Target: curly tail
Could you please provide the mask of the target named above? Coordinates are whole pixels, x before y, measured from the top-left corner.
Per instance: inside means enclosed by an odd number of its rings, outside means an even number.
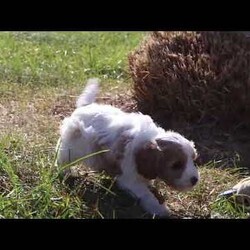
[[[79,108],[83,106],[88,105],[94,102],[95,102],[96,97],[99,92],[99,79],[95,78],[92,78],[88,80],[85,88],[81,95],[78,98],[76,102],[76,107]]]

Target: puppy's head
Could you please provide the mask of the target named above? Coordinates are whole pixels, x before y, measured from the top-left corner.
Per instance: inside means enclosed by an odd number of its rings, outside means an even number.
[[[198,183],[199,179],[199,174],[197,169],[194,164],[194,160],[196,159],[197,155],[195,147],[193,142],[186,139],[182,136],[174,132],[166,137],[157,138],[155,141],[146,143],[139,149],[135,155],[135,159],[137,167],[138,172],[147,179],[151,179],[160,178],[167,184],[173,188],[180,191],[186,191],[191,189]]]

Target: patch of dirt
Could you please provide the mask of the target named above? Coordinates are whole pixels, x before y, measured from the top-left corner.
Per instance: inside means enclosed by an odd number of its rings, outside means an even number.
[[[70,97],[66,95],[65,96],[61,96],[57,98],[55,102],[50,111],[50,114],[54,116],[60,120],[62,120],[66,117],[71,115],[71,114],[74,110],[75,109],[75,105],[76,97]]]
[[[97,98],[96,101],[98,103],[113,105],[113,106],[117,107],[126,112],[132,112],[136,111],[136,102],[132,99],[132,95],[129,93],[104,93],[102,96]],[[61,120],[68,116],[72,115],[71,114],[75,109],[76,96],[72,96],[64,95],[66,96],[62,96],[58,97],[50,111],[50,115],[51,114],[57,117]]]
[[[132,97],[132,94],[130,93],[115,94],[115,95],[108,93],[107,92],[104,96],[97,98],[97,103],[101,103],[111,105],[117,107],[126,112],[136,112],[137,110],[137,106],[135,101]]]

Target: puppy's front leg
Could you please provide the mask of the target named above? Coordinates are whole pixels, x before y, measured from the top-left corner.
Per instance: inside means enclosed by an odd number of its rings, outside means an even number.
[[[117,178],[118,184],[122,189],[125,189],[131,193],[139,199],[140,201],[141,206],[148,212],[159,216],[170,216],[170,211],[166,205],[164,204],[160,204],[156,197],[154,195],[149,189],[147,186],[147,184],[143,182],[140,178],[136,178],[136,177],[132,178],[125,175],[122,175]]]

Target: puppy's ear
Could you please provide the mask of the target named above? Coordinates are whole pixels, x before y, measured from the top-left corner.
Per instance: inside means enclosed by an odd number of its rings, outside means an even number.
[[[155,179],[157,176],[157,168],[159,163],[160,153],[161,149],[158,146],[156,142],[148,142],[145,144],[136,152],[135,157],[136,164],[138,173],[142,175],[144,177],[148,179]]]
[[[170,139],[168,138],[158,138],[160,139],[156,139],[157,144],[160,149],[161,149],[162,153],[162,164],[158,164],[158,169],[157,176],[161,179],[165,180],[168,184],[172,183],[174,179],[179,178],[182,174],[185,168],[187,160],[187,156],[183,149],[181,144],[175,141],[168,140]]]

